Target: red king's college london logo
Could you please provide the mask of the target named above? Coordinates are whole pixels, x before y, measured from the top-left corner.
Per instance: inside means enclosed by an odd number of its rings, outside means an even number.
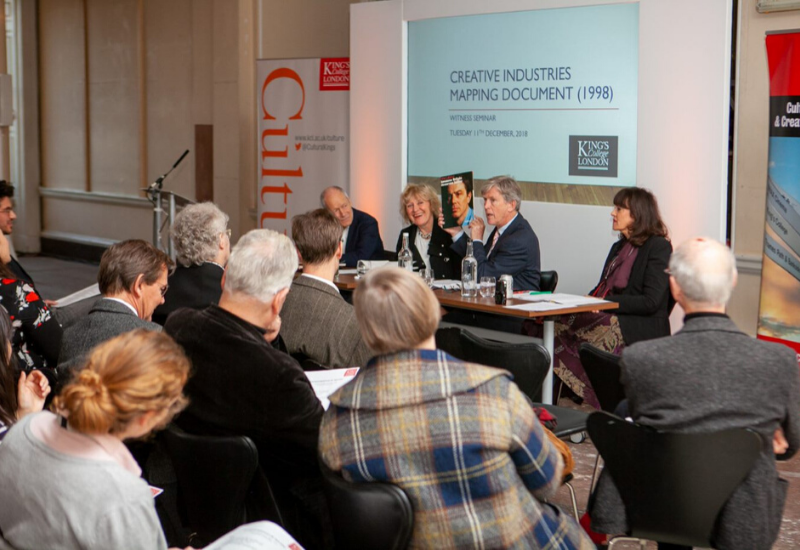
[[[320,91],[349,91],[350,75],[350,62],[348,57],[342,58],[324,58],[320,60]]]

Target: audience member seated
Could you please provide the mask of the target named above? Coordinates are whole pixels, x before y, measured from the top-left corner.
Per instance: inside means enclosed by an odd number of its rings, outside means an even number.
[[[11,342],[14,332],[8,314],[4,308],[0,307],[0,442],[10,426],[30,413],[41,411],[43,407],[45,400],[51,389],[47,378],[40,370],[34,370],[27,374],[23,371],[17,373],[15,357],[12,350]]]
[[[225,265],[230,255],[230,231],[227,227],[229,217],[213,203],[206,202],[187,206],[176,215],[170,234],[176,250],[177,266],[174,272],[170,274],[168,281],[168,290],[164,297],[164,303],[158,306],[152,316],[153,322],[163,325],[169,314],[182,307],[201,309],[209,305],[218,303],[222,290],[221,282]]]
[[[0,230],[5,237],[9,238],[13,231],[14,223],[17,217],[14,208],[13,198],[15,188],[5,180],[0,180]],[[3,258],[3,262],[9,269],[14,274],[14,278],[26,282],[33,286],[33,281],[30,276],[19,263],[13,254],[9,254],[8,258]]]
[[[445,229],[453,238],[452,249],[457,252],[460,258],[466,255],[468,237],[472,239],[474,256],[478,264],[478,278],[486,276],[498,278],[503,274],[513,275],[514,290],[538,290],[540,277],[540,252],[538,239],[530,225],[519,212],[522,198],[521,190],[517,182],[509,176],[498,176],[489,180],[481,189],[488,224],[495,226],[488,238],[488,247],[483,242],[485,227],[485,221],[476,215],[469,225],[469,236],[459,227]],[[444,220],[440,215],[439,223],[443,226]]]
[[[181,309],[171,315],[163,328],[186,350],[193,366],[193,375],[186,388],[191,404],[176,422],[187,432],[202,435],[245,435],[253,439],[258,448],[260,464],[273,488],[289,532],[306,547],[322,546],[317,540],[322,531],[322,519],[314,514],[326,514],[317,454],[318,433],[323,409],[301,367],[292,357],[274,348],[269,342],[276,338],[281,325],[279,314],[298,266],[297,251],[289,238],[270,230],[252,230],[242,237],[233,249],[227,267],[220,303],[201,310]]]
[[[412,224],[402,230],[397,242],[396,249],[398,254],[402,248],[403,233],[407,233],[415,267],[419,269],[431,269],[436,279],[460,279],[460,271],[461,257],[451,249],[452,237],[437,224],[438,218],[441,213],[440,197],[429,186],[418,184],[408,184],[401,195],[400,206],[401,215],[405,221]]]
[[[32,288],[34,292],[41,296],[36,289],[32,278],[18,261],[15,256],[11,239],[14,223],[17,217],[14,211],[13,197],[15,188],[4,180],[0,180],[0,231],[8,238],[9,255],[2,260],[14,277],[10,277],[26,283]],[[70,325],[77,319],[86,315],[96,300],[96,296],[72,304],[62,308],[58,308],[58,303],[52,300],[43,299],[44,304],[50,308],[50,312],[63,328]]]
[[[554,372],[574,393],[599,410],[599,403],[579,359],[579,343],[587,342],[600,349],[617,354],[626,346],[641,341],[670,335],[670,310],[669,277],[665,271],[672,251],[667,228],[661,218],[656,200],[652,193],[645,189],[633,187],[620,190],[614,198],[614,207],[611,214],[613,231],[619,231],[619,240],[612,246],[605,263],[599,283],[589,294],[619,303],[619,308],[610,312],[583,313],[559,318],[555,325]],[[536,335],[540,330],[528,321],[529,334]]]
[[[355,379],[334,393],[320,429],[320,455],[325,464],[352,482],[380,481],[396,484],[408,494],[415,512],[411,548],[595,548],[573,518],[545,502],[561,484],[563,461],[558,450],[549,441],[530,404],[507,372],[459,360],[435,349],[435,332],[438,327],[440,306],[433,293],[420,278],[405,270],[389,268],[369,272],[353,293],[357,317],[365,342],[380,354],[361,369]]]
[[[0,529],[4,538],[13,548],[106,549],[117,548],[166,549],[167,545],[156,513],[153,496],[136,463],[124,445],[123,440],[142,437],[167,423],[186,401],[181,392],[189,374],[189,363],[180,348],[166,335],[138,330],[118,337],[96,348],[74,381],[65,387],[54,401],[59,414],[44,412],[26,416],[8,432],[0,448],[0,481],[5,497],[0,500]]]
[[[151,244],[142,240],[127,240],[112,245],[102,254],[98,275],[98,285],[103,298],[93,306],[88,316],[77,321],[65,331],[59,359],[61,368],[75,367],[93,347],[120,334],[139,328],[160,332],[161,326],[150,321],[153,312],[157,306],[163,303],[168,286],[168,270],[172,265],[170,258]]]
[[[325,209],[319,209],[295,217],[292,221],[292,236],[303,266],[303,273],[293,281],[282,311],[281,335],[289,353],[311,359],[327,367],[336,368],[364,365],[372,355],[361,336],[352,306],[343,299],[333,282],[342,253],[341,233],[342,229],[337,220]]]
[[[0,305],[8,312],[14,331],[11,341],[14,355],[17,359],[19,368],[29,374],[35,369],[41,371],[48,379],[50,385],[55,387],[58,376],[57,366],[62,338],[62,328],[53,315],[51,310],[29,282],[17,278],[7,267],[10,256],[6,235],[0,235]]]
[[[324,189],[320,196],[321,206],[333,214],[343,228],[342,242],[344,243],[344,253],[341,260],[348,267],[356,267],[358,260],[384,260],[383,242],[380,236],[378,223],[376,219],[368,214],[352,207],[350,200],[346,193],[341,187],[332,186]]]
[[[752,338],[741,332],[725,314],[726,305],[736,282],[735,258],[728,248],[711,239],[695,238],[679,246],[670,260],[670,286],[675,299],[685,311],[684,327],[673,336],[639,343],[625,349],[622,354],[621,377],[628,400],[628,413],[636,422],[664,431],[699,433],[734,428],[749,428],[759,433],[764,441],[764,447],[751,472],[729,499],[717,520],[713,540],[719,550],[771,548],[778,536],[788,483],[779,477],[774,458],[790,458],[800,445],[800,379],[795,351],[785,346]],[[604,533],[621,533],[626,531],[625,510],[611,478],[602,473],[591,505],[592,529]]]

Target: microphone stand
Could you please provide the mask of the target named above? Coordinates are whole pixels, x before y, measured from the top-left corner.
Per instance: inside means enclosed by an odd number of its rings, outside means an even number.
[[[161,241],[162,217],[164,211],[162,207],[162,189],[164,181],[169,175],[183,160],[188,155],[189,151],[187,148],[167,172],[159,177],[144,190],[148,198],[154,204],[153,231],[153,243],[159,250],[165,250]],[[174,219],[175,211],[174,195],[170,194],[170,208],[168,220]],[[173,257],[171,240],[169,241],[168,252],[171,258]]]

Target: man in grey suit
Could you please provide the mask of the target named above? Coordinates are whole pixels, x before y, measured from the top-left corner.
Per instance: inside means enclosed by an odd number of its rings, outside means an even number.
[[[333,282],[342,255],[341,226],[334,216],[324,209],[319,209],[295,217],[292,221],[292,235],[303,265],[303,274],[293,282],[282,311],[281,335],[290,353],[307,357],[327,367],[338,368],[364,365],[373,354],[363,341],[357,325],[354,308],[343,299]]]
[[[160,331],[162,327],[150,321],[153,312],[157,306],[163,303],[167,287],[168,270],[172,267],[172,259],[151,244],[142,240],[128,240],[114,244],[105,251],[101,259],[98,275],[98,285],[103,298],[94,305],[89,313],[64,331],[59,358],[59,368],[73,368],[79,366],[84,356],[95,346],[120,334],[139,328]]]
[[[726,305],[736,282],[735,258],[728,248],[711,239],[695,238],[681,245],[672,255],[669,266],[671,292],[686,314],[684,328],[673,336],[634,344],[623,352],[621,379],[625,387],[630,415],[636,422],[662,430],[689,433],[709,432],[732,428],[750,428],[763,436],[763,451],[749,475],[729,499],[719,516],[714,535],[715,549],[769,549],[778,536],[788,483],[778,477],[774,459],[789,459],[800,445],[800,376],[795,351],[785,346],[754,339],[741,332],[725,314]],[[627,530],[622,502],[610,478],[604,471],[590,505],[593,529],[603,533],[621,533]]]

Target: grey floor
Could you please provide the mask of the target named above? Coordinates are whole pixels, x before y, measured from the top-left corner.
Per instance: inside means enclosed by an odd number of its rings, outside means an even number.
[[[74,262],[39,256],[22,256],[19,260],[34,280],[39,291],[45,298],[55,300],[90,285],[96,281],[98,265],[81,262]],[[790,461],[779,463],[778,467],[780,474],[790,482],[786,506],[784,512],[782,529],[778,540],[774,546],[773,550],[792,550],[800,548],[800,458],[796,457]],[[588,500],[591,477],[595,462],[596,449],[588,439],[582,443],[578,444],[569,443],[575,459],[574,481],[580,512],[584,511]],[[569,493],[562,487],[554,501],[565,510],[570,510]],[[592,412],[589,406],[578,407],[569,400],[562,398],[559,404]],[[621,548],[638,548],[638,545],[625,543],[617,546]],[[649,544],[648,548],[655,549],[655,544]]]
[[[56,300],[86,287],[97,282],[98,264],[68,261],[59,259],[41,256],[20,256],[18,260],[33,279],[39,292],[46,300]]]

